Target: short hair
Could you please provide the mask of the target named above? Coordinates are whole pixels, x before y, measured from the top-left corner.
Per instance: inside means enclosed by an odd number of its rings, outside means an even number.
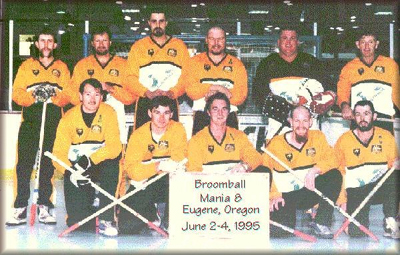
[[[90,85],[94,87],[95,89],[99,89],[102,96],[103,94],[104,96],[104,91],[102,87],[102,85],[99,80],[98,80],[94,78],[90,78],[85,80],[80,84],[79,90],[80,94],[83,94],[85,85],[89,84]]]
[[[353,114],[355,114],[355,108],[358,106],[369,106],[373,115],[375,113],[375,109],[373,103],[369,100],[361,100],[357,102],[354,106],[353,110]]]
[[[301,108],[307,110],[308,113],[310,118],[312,117],[312,114],[310,109],[302,105],[299,105],[293,108],[293,109],[289,111],[288,118],[291,118],[292,120],[294,113],[294,111]]]
[[[153,5],[146,8],[145,13],[148,20],[150,20],[151,14],[156,13],[163,13],[165,17],[166,21],[167,19],[167,15],[166,8],[164,6],[160,5]]]
[[[112,35],[110,29],[106,26],[97,26],[92,29],[91,38],[92,42],[94,40],[94,36],[97,35],[101,35],[106,33],[108,36],[111,41],[111,39]]]
[[[356,33],[355,37],[355,41],[357,41],[361,40],[362,37],[367,36],[373,36],[376,42],[377,41],[378,41],[377,33],[374,31],[370,29],[361,29],[360,31]]]
[[[229,112],[230,110],[230,102],[228,98],[224,93],[218,92],[208,98],[206,102],[205,111],[211,111],[211,106],[214,100],[224,100],[226,102]]]
[[[57,43],[56,32],[52,29],[46,26],[47,27],[43,27],[35,36],[35,39],[33,40],[38,41],[40,36],[41,35],[51,35],[53,38],[55,43]]]
[[[286,30],[291,31],[295,31],[298,38],[299,36],[299,28],[297,26],[291,25],[284,25],[286,26],[282,26],[280,29],[279,33],[279,37],[280,37],[283,31]]]
[[[226,36],[226,32],[221,26],[215,25],[213,25],[209,27],[207,31],[206,36],[208,36],[209,32],[213,29],[218,29],[223,31],[225,38]]]
[[[172,113],[173,111],[173,107],[175,103],[176,102],[172,99],[166,96],[157,96],[152,99],[150,105],[149,104],[149,109],[150,111],[155,108],[157,108],[160,106],[169,107]]]

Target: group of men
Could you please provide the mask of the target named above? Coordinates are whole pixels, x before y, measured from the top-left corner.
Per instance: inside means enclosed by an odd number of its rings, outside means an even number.
[[[251,172],[268,172],[271,177],[270,210],[272,219],[291,227],[295,227],[295,210],[319,205],[317,214],[311,226],[315,234],[324,238],[332,238],[331,225],[333,208],[311,191],[316,187],[351,214],[388,168],[394,165],[398,168],[397,151],[392,133],[373,126],[378,113],[394,114],[385,106],[374,107],[376,98],[394,94],[398,85],[398,66],[389,59],[374,53],[378,43],[375,36],[368,33],[359,38],[356,43],[363,55],[355,60],[358,71],[347,65],[342,72],[338,85],[338,99],[345,119],[354,119],[354,129],[344,134],[338,141],[334,149],[329,146],[322,132],[318,130],[318,116],[326,113],[336,100],[335,93],[327,89],[331,85],[318,60],[309,54],[298,52],[299,41],[296,29],[282,29],[278,42],[279,53],[269,55],[258,67],[253,88],[253,96],[264,114],[269,117],[266,148],[296,171],[305,182],[299,181],[281,165],[266,154],[260,154],[242,131],[238,130],[237,108],[246,100],[248,93],[246,69],[240,60],[226,52],[226,33],[221,27],[212,26],[206,34],[207,51],[190,58],[184,42],[166,33],[167,22],[165,12],[152,12],[147,22],[152,34],[132,44],[127,60],[111,54],[111,34],[106,28],[94,29],[91,42],[94,54],[79,61],[74,68],[71,79],[67,65],[53,57],[53,51],[57,46],[54,35],[49,31],[40,32],[35,43],[40,53],[39,58],[30,58],[21,65],[14,82],[13,100],[23,107],[21,125],[18,138],[18,161],[16,166],[17,188],[13,217],[5,224],[12,226],[26,223],[30,178],[35,160],[40,161],[39,196],[39,223],[56,224],[51,199],[54,167],[64,175],[64,190],[68,227],[80,222],[113,201],[100,191],[98,208],[94,206],[96,192],[93,183],[99,183],[104,191],[115,197],[125,194],[122,188],[129,179],[128,193],[138,188],[159,174],[183,170],[209,173],[222,172],[236,173]],[[168,174],[126,200],[124,203],[158,226],[168,229]],[[136,233],[147,227],[141,220],[123,207],[114,207],[100,214],[99,233],[114,237],[120,233]],[[384,201],[385,233],[398,239],[399,231],[395,218],[398,212],[398,177],[394,174],[381,190],[383,195],[393,194],[394,200]],[[186,92],[193,101],[194,120],[191,140],[187,141],[186,131],[179,121],[179,107],[177,99]],[[128,140],[124,106],[136,102],[134,129]],[[33,149],[39,145],[42,114],[46,114],[44,140],[39,156]],[[364,226],[368,226],[368,207],[357,218]],[[42,155],[47,150],[70,167],[61,164]],[[79,228],[94,232],[96,222],[91,220]],[[159,204],[166,205],[164,218],[159,219]],[[364,172],[375,173],[379,164],[380,175],[367,178]],[[271,235],[282,236],[282,231],[271,226]],[[362,235],[350,224],[350,236]],[[391,109],[398,107],[398,97],[393,96]],[[378,95],[369,95],[363,87],[382,93]],[[62,108],[69,103],[75,106],[64,113]],[[372,61],[366,56],[373,51]],[[370,89],[371,81],[377,89]],[[360,76],[353,82],[356,73]]]

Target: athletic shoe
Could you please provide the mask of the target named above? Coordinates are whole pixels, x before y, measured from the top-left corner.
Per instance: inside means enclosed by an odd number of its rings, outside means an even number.
[[[14,208],[14,210],[12,218],[8,221],[6,223],[7,226],[15,226],[25,224],[27,223],[26,216],[27,218],[27,207],[22,207],[20,208]]]
[[[52,213],[53,209],[48,207],[48,206],[43,205],[39,205],[39,215],[38,220],[40,223],[47,224],[56,224],[56,220]]]
[[[333,235],[334,236],[332,232],[328,226],[322,225],[311,221],[310,226],[312,228],[314,235],[323,239],[333,239]]]
[[[99,229],[99,233],[104,236],[111,237],[117,236],[118,234],[118,230],[115,225],[115,224],[111,223],[113,222],[111,221],[100,220]]]
[[[388,217],[384,219],[384,236],[386,237],[390,237],[394,239],[400,239],[400,222],[396,221],[397,220],[393,217]]]

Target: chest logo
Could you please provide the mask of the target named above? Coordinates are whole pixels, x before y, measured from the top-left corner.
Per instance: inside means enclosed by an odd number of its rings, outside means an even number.
[[[35,76],[37,76],[38,75],[40,71],[37,69],[33,69],[32,71]]]
[[[83,132],[83,129],[81,128],[76,128],[76,132],[79,137],[82,136]]]
[[[316,149],[314,148],[308,148],[310,149],[306,149],[306,155],[309,156],[314,157],[316,154]]]
[[[385,67],[383,66],[376,66],[374,70],[375,72],[380,73],[385,73]]]
[[[168,48],[167,54],[168,56],[175,57],[177,56],[177,50],[172,48],[170,48],[169,50]]]
[[[208,64],[204,64],[204,70],[209,71],[211,68],[212,67]]]
[[[224,66],[223,69],[224,72],[229,72],[229,73],[233,72],[233,68],[230,66]]]
[[[169,145],[168,141],[162,140],[163,141],[159,141],[158,147],[160,148],[158,149],[165,150],[163,149],[168,149]]]
[[[214,145],[208,145],[208,151],[212,154],[214,150]]]
[[[88,75],[92,76],[94,73],[94,69],[88,69],[87,71]]]
[[[293,154],[291,153],[286,153],[285,156],[288,161],[291,162],[293,158]]]
[[[115,69],[110,69],[109,74],[112,76],[118,77],[119,75],[119,70]]]
[[[354,149],[353,150],[353,154],[357,156],[358,158],[360,154],[360,149],[358,148]]]
[[[101,133],[102,127],[101,126],[96,124],[97,125],[93,125],[91,128],[91,131],[94,133]]]
[[[376,154],[381,153],[382,153],[382,145],[378,144],[380,145],[372,145],[371,150],[371,152]]]
[[[228,63],[231,64],[233,64],[232,58],[231,58]]]
[[[59,78],[61,74],[60,70],[56,69],[53,69],[52,72],[52,74],[58,78]]]
[[[153,56],[154,54],[154,49],[149,49],[148,51],[148,55]]]
[[[151,153],[154,151],[155,147],[153,144],[149,144],[148,147],[148,151]]]
[[[359,75],[362,75],[364,72],[364,68],[359,68],[358,71]]]
[[[225,151],[227,152],[231,152],[235,151],[235,144],[226,144],[225,147]]]

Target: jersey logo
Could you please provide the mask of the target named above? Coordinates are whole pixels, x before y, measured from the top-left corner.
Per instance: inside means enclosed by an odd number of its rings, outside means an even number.
[[[88,69],[87,71],[88,75],[92,76],[94,73],[94,69]]]
[[[93,125],[91,128],[92,132],[95,133],[101,133],[102,128],[100,127],[102,126],[95,124],[97,125]]]
[[[359,68],[358,71],[359,75],[362,75],[364,72],[364,68]]]
[[[83,134],[83,129],[81,128],[76,128],[76,132],[79,137]]]
[[[112,76],[118,77],[119,75],[119,71],[116,69],[110,69],[109,74]]]
[[[353,150],[353,154],[357,156],[358,158],[360,154],[360,149],[358,148],[354,149]]]
[[[148,55],[153,56],[154,52],[154,49],[149,49],[148,51]]]
[[[38,75],[40,71],[37,69],[33,69],[32,71],[35,76],[37,76]]]
[[[225,147],[225,151],[227,152],[231,152],[235,151],[235,145],[233,144],[226,144]]]
[[[309,156],[314,157],[316,154],[316,149],[314,148],[309,148],[311,149],[306,149],[306,155]]]
[[[52,74],[58,78],[60,77],[61,73],[58,69],[53,69],[52,72]]]
[[[223,69],[224,72],[233,72],[233,68],[230,66],[224,66]]]
[[[163,150],[168,148],[169,146],[169,145],[168,141],[162,140],[164,141],[159,141],[158,148],[159,146],[159,149]]]
[[[372,145],[371,150],[371,152],[376,153],[374,154],[382,153],[382,146],[380,145]]]
[[[211,66],[208,64],[204,64],[204,68],[207,72],[208,71],[211,69]]]
[[[285,156],[288,161],[291,162],[293,158],[293,154],[291,153],[286,153]]]
[[[208,151],[211,153],[213,153],[214,149],[214,145],[208,145]]]
[[[154,151],[155,147],[153,144],[149,144],[148,147],[148,151],[151,153]]]
[[[380,73],[385,73],[385,67],[383,66],[376,66],[374,70],[375,72]]]
[[[175,57],[177,56],[177,50],[172,48],[170,48],[169,50],[168,48],[167,54],[168,56]]]
[[[231,64],[233,64],[233,62],[231,58],[228,63]]]

